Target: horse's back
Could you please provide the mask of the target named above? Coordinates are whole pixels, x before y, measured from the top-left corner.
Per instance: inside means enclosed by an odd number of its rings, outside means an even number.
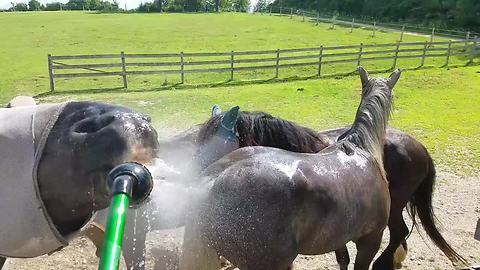
[[[238,265],[250,261],[257,261],[266,259],[279,260],[293,256],[290,252],[306,254],[320,254],[332,251],[370,230],[386,227],[389,209],[388,188],[380,169],[366,157],[356,155],[351,157],[336,150],[318,155],[293,153],[281,150],[264,147],[255,147],[250,149],[240,149],[222,159],[206,171],[206,176],[213,184],[201,213],[207,238],[216,249],[222,251]],[[268,243],[269,250],[263,250],[260,243]],[[274,250],[270,247],[279,247]]]

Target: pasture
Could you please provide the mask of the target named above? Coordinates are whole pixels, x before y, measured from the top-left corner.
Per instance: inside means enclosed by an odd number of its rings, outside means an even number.
[[[74,12],[0,13],[0,21],[3,37],[0,43],[0,104],[4,104],[16,95],[36,95],[39,102],[53,102],[71,100],[97,100],[128,106],[152,116],[155,125],[161,135],[168,135],[206,120],[213,104],[219,104],[224,108],[239,105],[243,111],[262,110],[319,130],[347,125],[352,122],[359,101],[360,83],[358,76],[329,76],[321,79],[275,81],[257,84],[239,82],[234,84],[221,83],[229,74],[218,74],[218,84],[204,84],[201,77],[186,77],[194,85],[176,86],[180,76],[159,76],[137,77],[129,81],[129,90],[118,89],[111,86],[122,86],[121,78],[77,79],[59,81],[58,91],[49,95],[47,54],[61,55],[78,54],[138,53],[219,52],[310,47],[321,45],[375,44],[397,42],[399,33],[377,32],[373,38],[370,31],[355,29],[351,34],[349,28],[337,27],[332,31],[329,24],[316,25],[296,18],[273,16],[223,13],[217,14],[105,14]],[[466,58],[453,57],[451,69],[439,68],[445,60],[427,60],[425,68],[415,70],[419,59],[406,59],[398,62],[397,67],[411,69],[404,72],[395,90],[395,105],[391,125],[407,132],[426,145],[441,172],[438,189],[440,194],[434,205],[449,209],[438,209],[440,220],[446,221],[447,237],[471,261],[480,263],[480,252],[475,251],[474,240],[468,239],[469,230],[474,230],[474,211],[479,211],[476,191],[479,181],[477,176],[480,171],[480,66],[463,67]],[[384,70],[392,64],[381,61],[365,65],[367,70]],[[95,263],[84,254],[73,262],[79,267]],[[404,42],[430,40],[427,36],[405,34]],[[284,75],[309,75],[309,70],[285,70]],[[428,249],[415,234],[420,244],[413,244],[414,248],[423,249],[421,254],[428,254]],[[428,269],[423,267],[415,268],[416,261],[411,260],[406,269]],[[60,267],[74,267],[53,261],[48,269],[53,269],[56,263]],[[353,65],[346,65],[341,71],[354,71]],[[446,262],[436,260],[442,270]],[[29,269],[18,264],[13,269]],[[456,218],[464,222],[456,227]],[[81,249],[91,250],[82,242]],[[337,71],[332,68],[325,73]],[[462,236],[452,240],[457,234]],[[469,206],[458,206],[464,203]],[[54,260],[63,259],[57,256]]]
[[[318,26],[309,22],[302,22],[299,17],[294,18],[264,15],[234,14],[225,13],[217,14],[105,14],[74,12],[41,12],[37,13],[0,13],[0,23],[4,37],[0,45],[0,74],[2,74],[0,102],[6,102],[13,94],[37,94],[45,92],[48,88],[47,55],[102,54],[125,52],[132,53],[222,52],[257,50],[268,50],[309,47],[316,47],[320,45],[339,45],[392,43],[399,39],[399,33],[388,33],[377,31],[376,36],[371,37],[371,31],[356,29],[351,34],[349,28],[336,27],[334,31],[330,29],[330,24],[322,24]],[[61,81],[57,84],[58,90],[109,88],[122,85],[121,78],[90,78]],[[179,82],[179,75],[174,76],[153,76],[137,77],[129,82],[131,89],[145,89],[160,88],[166,82],[170,84]],[[297,69],[293,72],[281,70],[280,77],[297,75],[308,76],[315,74],[315,66],[312,71],[307,68]],[[350,72],[356,68],[351,62],[344,67],[324,68],[324,75],[336,71]],[[406,59],[398,62],[399,67],[415,67],[419,65],[419,59]],[[405,34],[404,42],[427,41],[430,37]],[[380,61],[366,65],[367,69],[377,68],[384,69],[391,66],[391,62]],[[273,70],[267,74],[252,72],[245,75],[268,79],[272,77]],[[201,77],[186,75],[187,82],[198,83],[203,81]],[[427,59],[426,65],[442,66],[445,61]],[[219,74],[217,81],[222,82],[228,78],[229,74]],[[465,59],[452,59],[452,64],[465,63]],[[440,38],[436,41],[445,40]]]

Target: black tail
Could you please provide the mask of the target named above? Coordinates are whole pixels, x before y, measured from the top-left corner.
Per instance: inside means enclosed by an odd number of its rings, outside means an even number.
[[[417,230],[420,228],[415,218],[417,214],[420,219],[422,226],[430,238],[434,243],[449,259],[453,264],[462,263],[467,265],[467,261],[450,246],[438,230],[435,223],[436,222],[436,218],[433,212],[432,201],[432,197],[436,173],[434,163],[429,155],[429,167],[428,174],[425,179],[420,185],[409,202],[409,213]]]

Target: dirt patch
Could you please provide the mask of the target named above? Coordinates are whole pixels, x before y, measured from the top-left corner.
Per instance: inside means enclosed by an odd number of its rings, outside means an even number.
[[[480,216],[480,177],[464,177],[455,175],[439,169],[434,200],[435,212],[442,226],[441,232],[450,244],[473,265],[480,265],[480,242],[473,238],[477,220]],[[27,270],[31,269],[44,270],[85,269],[98,269],[98,260],[95,256],[95,248],[88,240],[81,238],[72,242],[70,246],[50,256],[43,256],[32,259],[8,259],[5,269],[10,270]],[[147,269],[164,270],[172,270],[177,269],[178,257],[181,249],[182,233],[181,229],[149,233],[147,240],[148,250],[146,263]],[[424,235],[424,240],[419,232],[414,231],[408,240],[409,250],[403,269],[419,270],[442,269],[455,269],[442,253]],[[295,262],[295,269],[338,269],[334,255],[330,254],[315,256],[298,256]],[[355,252],[354,245],[349,244],[349,249],[352,260],[351,269],[353,269],[353,263]],[[123,262],[122,269],[126,269]],[[387,231],[384,238],[388,237]],[[382,247],[385,247],[385,240]]]

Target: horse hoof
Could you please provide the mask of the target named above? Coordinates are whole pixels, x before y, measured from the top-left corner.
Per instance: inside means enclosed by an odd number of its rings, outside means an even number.
[[[394,265],[396,269],[398,269],[402,268],[402,262],[405,260],[407,255],[407,251],[406,244],[404,246],[403,242],[402,244],[400,244],[394,254]]]

